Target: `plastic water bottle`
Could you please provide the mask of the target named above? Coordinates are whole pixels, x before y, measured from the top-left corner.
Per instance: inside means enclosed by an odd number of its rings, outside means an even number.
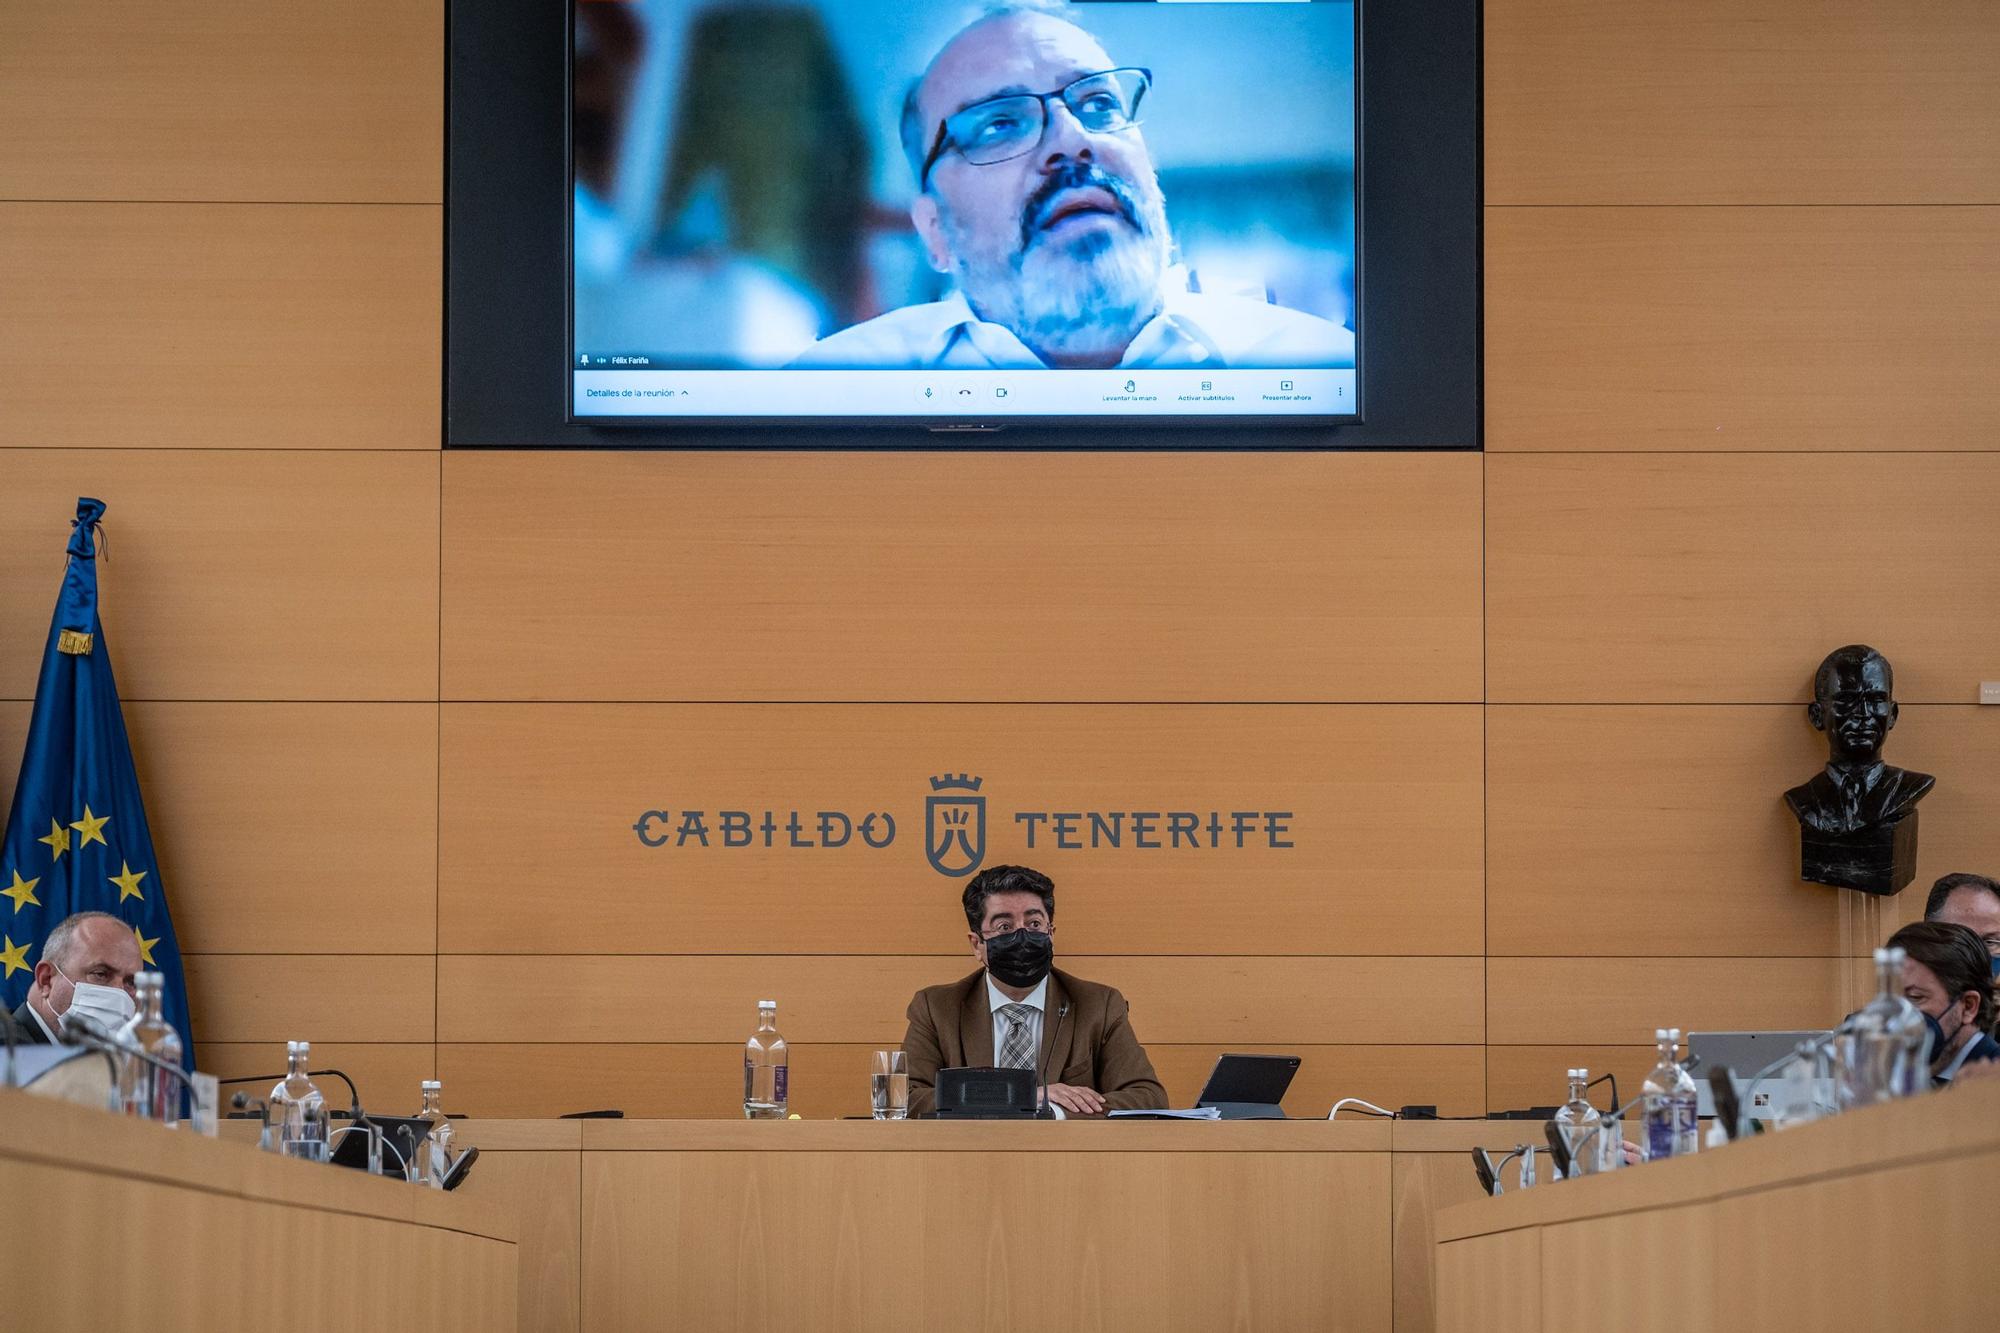
[[[763,1000],[758,1002],[758,1026],[746,1043],[744,1061],[744,1114],[749,1119],[783,1119],[787,1116],[788,1096],[788,1056],[786,1043],[777,1030],[775,1022],[776,1001]]]
[[[1837,1095],[1842,1109],[1888,1101],[1922,1089],[1922,1055],[1926,1031],[1920,1011],[1899,993],[1904,950],[1879,948],[1873,953],[1879,988],[1874,998],[1848,1021],[1834,1045]]]
[[[121,1041],[175,1068],[181,1064],[183,1048],[178,1033],[163,1017],[163,977],[157,972],[141,972],[134,977],[137,996],[135,1017],[120,1031]],[[181,1086],[172,1074],[136,1058],[126,1061],[121,1072],[122,1094],[126,1114],[174,1125],[180,1120]]]
[[[116,1055],[118,1085],[116,1091],[118,1109],[124,1114],[142,1118],[147,1102],[147,1085],[142,1076],[143,1062],[126,1053],[141,1049],[137,1030],[146,1018],[147,994],[153,973],[139,972],[133,977],[135,1012],[112,1035],[118,1049]]]
[[[1840,1026],[1840,1033],[1834,1037],[1834,1091],[1843,1112],[1852,1107],[1867,1107],[1892,1098],[1902,1083],[1902,1009],[1915,1009],[1899,994],[1902,963],[1889,967],[1893,956],[1888,949],[1875,949],[1876,996]]]
[[[288,1041],[288,1076],[275,1086],[269,1100],[269,1111],[278,1128],[279,1153],[321,1163],[329,1159],[327,1118],[324,1098],[307,1074],[311,1046],[306,1041]]]
[[[1646,1079],[1642,1088],[1644,1124],[1648,1161],[1695,1153],[1699,1146],[1697,1115],[1698,1098],[1694,1082],[1677,1061],[1676,1055],[1680,1034],[1680,1029],[1660,1029],[1655,1032],[1661,1058]]]
[[[1901,1016],[1891,1027],[1903,1046],[1903,1055],[1898,1067],[1893,1095],[1898,1098],[1915,1096],[1932,1090],[1930,1063],[1932,1055],[1930,1032],[1924,1015],[1915,1005],[1896,993],[1901,984],[1901,972],[1907,956],[1904,950],[1897,948],[1888,951],[1891,956],[1887,961],[1887,985],[1892,995],[1903,1002]]]
[[[424,1079],[421,1084],[423,1103],[418,1118],[428,1123],[430,1127],[425,1138],[416,1147],[414,1169],[408,1176],[418,1184],[441,1189],[453,1157],[451,1150],[452,1124],[441,1108],[441,1081]]]
[[[1588,1069],[1572,1069],[1567,1071],[1569,1086],[1568,1099],[1556,1112],[1554,1117],[1558,1130],[1569,1151],[1571,1165],[1567,1174],[1572,1177],[1595,1172],[1598,1168],[1595,1159],[1603,1149],[1599,1141],[1604,1135],[1592,1132],[1601,1124],[1602,1116],[1587,1099]]]

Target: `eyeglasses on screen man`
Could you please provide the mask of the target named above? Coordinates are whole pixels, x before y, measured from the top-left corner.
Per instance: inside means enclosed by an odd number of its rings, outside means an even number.
[[[1127,67],[1085,75],[1052,92],[1012,94],[983,100],[962,109],[943,119],[920,175],[920,189],[927,187],[929,173],[946,151],[955,151],[971,165],[990,165],[1024,156],[1037,148],[1046,131],[1049,102],[1059,99],[1084,130],[1094,133],[1114,133],[1138,126],[1140,106],[1150,88],[1153,76],[1147,68]]]

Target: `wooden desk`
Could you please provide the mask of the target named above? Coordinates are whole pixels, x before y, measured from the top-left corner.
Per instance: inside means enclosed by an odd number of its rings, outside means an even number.
[[[457,1126],[458,1141],[480,1144],[483,1155],[463,1191],[519,1210],[522,1333],[617,1333],[632,1328],[730,1329],[767,1319],[794,1327],[976,1328],[1046,1324],[1087,1328],[1318,1328],[1430,1333],[1434,1209],[1478,1194],[1466,1150],[1476,1144],[1508,1148],[1540,1129],[1519,1123],[1342,1121],[1231,1124],[645,1121],[466,1121]]]
[[[506,1208],[266,1154],[243,1144],[216,1140],[0,1088],[0,1193],[8,1212],[0,1249],[0,1328],[257,1329],[492,1333],[515,1328],[517,1275],[514,1223]]]
[[[2000,1082],[1990,1079],[1919,1099],[1863,1110],[1679,1160],[1450,1207],[1437,1220],[1438,1329],[1443,1333],[1511,1333],[1516,1330],[1963,1329],[1990,1327],[1992,1298],[1986,1284],[1996,1199],[2000,1199]]]

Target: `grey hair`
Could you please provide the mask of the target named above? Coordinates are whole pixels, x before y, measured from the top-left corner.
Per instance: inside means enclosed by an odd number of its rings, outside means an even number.
[[[921,74],[910,82],[902,101],[899,119],[899,141],[914,178],[922,188],[923,164],[931,148],[918,104],[920,90],[938,56],[964,33],[981,24],[1018,15],[1042,15],[1057,18],[1080,28],[1074,7],[1065,0],[996,0],[983,5],[940,46]]]
[[[67,974],[70,969],[64,965],[71,961],[70,952],[79,928],[86,922],[97,919],[112,921],[123,927],[124,921],[112,914],[100,911],[86,911],[74,914],[64,919],[49,933],[43,946],[42,959],[58,966]]]

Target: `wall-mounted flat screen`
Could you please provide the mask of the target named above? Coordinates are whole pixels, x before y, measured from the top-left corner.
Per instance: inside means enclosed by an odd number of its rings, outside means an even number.
[[[1336,0],[972,5],[922,0],[575,0],[570,44],[569,419],[594,426],[790,420],[989,424],[1164,418],[1332,423],[1359,419],[1363,343],[1356,6]]]

